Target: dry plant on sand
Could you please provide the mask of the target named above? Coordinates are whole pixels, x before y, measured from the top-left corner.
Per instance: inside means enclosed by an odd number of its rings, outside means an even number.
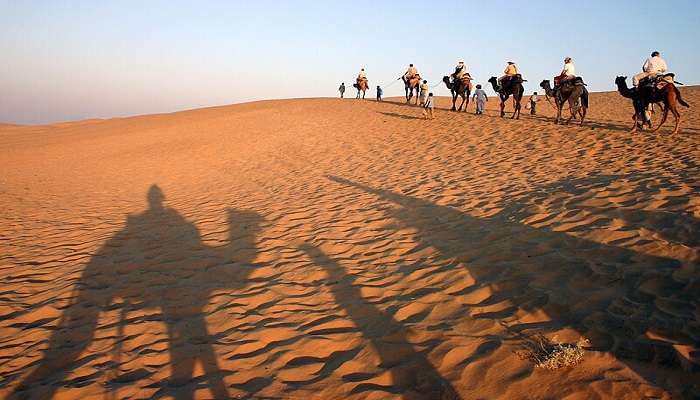
[[[578,364],[582,361],[585,351],[584,347],[590,345],[589,341],[585,338],[581,338],[574,344],[560,342],[556,336],[551,340],[541,334],[527,340],[523,350],[515,352],[522,359],[527,359],[534,363],[536,367],[551,370],[574,366]]]

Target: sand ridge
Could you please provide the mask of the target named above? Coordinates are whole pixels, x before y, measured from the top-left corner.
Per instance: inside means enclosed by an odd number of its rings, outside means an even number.
[[[700,121],[694,109],[700,106],[700,88],[680,89],[692,108],[682,110],[682,133],[670,136],[671,124],[656,134],[630,134],[632,106],[616,93],[593,93],[587,125],[555,126],[551,107],[540,102],[538,119],[524,114],[520,121],[497,118],[497,100],[492,97],[485,115],[447,113],[448,98],[437,98],[436,121],[423,121],[419,110],[393,98],[384,103],[346,99],[307,99],[259,102],[175,113],[38,126],[0,126],[0,279],[3,288],[0,300],[0,396],[14,398],[236,398],[355,398],[360,399],[517,398],[690,398],[700,395],[697,352],[699,341],[698,266],[700,262]],[[580,366],[554,371],[540,370],[514,353],[537,333],[571,342],[585,336],[592,343]]]

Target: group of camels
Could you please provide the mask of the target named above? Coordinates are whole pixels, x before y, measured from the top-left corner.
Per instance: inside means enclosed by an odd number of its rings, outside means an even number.
[[[626,81],[627,77],[619,76],[614,80],[619,92],[622,96],[632,100],[634,111],[632,132],[645,127],[652,128],[651,121],[647,114],[647,110],[654,105],[660,106],[662,110],[661,120],[656,128],[650,132],[655,132],[664,124],[670,110],[675,119],[674,133],[678,133],[681,119],[678,109],[678,103],[686,107],[690,107],[682,98],[673,74],[664,74],[648,84],[640,83],[639,88],[628,88]],[[568,104],[570,112],[567,124],[573,119],[580,119],[580,125],[584,123],[589,105],[589,93],[582,78],[578,77],[552,88],[549,80],[543,80],[539,85],[545,92],[547,98],[553,98],[557,111],[555,123],[561,123],[563,109]],[[499,82],[496,77],[491,77],[488,81],[500,98],[500,116],[504,118],[506,101],[513,96],[513,113],[510,119],[519,119],[524,90],[522,77],[518,74],[505,82]],[[452,99],[452,111],[466,111],[468,107],[472,90],[471,78],[468,74],[460,79],[451,80],[449,76],[444,76],[442,80],[451,93]],[[404,81],[406,103],[410,103],[415,94],[415,104],[418,104],[420,86],[422,79],[419,74],[410,78],[402,75],[400,79]],[[363,99],[368,86],[368,79],[362,79],[353,85],[357,90],[356,98],[360,99],[360,92]],[[463,98],[460,106],[456,107],[457,97]]]

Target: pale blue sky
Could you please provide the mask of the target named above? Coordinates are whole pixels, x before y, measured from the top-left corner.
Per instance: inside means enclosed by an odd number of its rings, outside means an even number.
[[[573,57],[578,71],[594,91],[612,90],[616,74],[633,75],[652,50],[660,50],[681,83],[698,84],[700,80],[693,66],[700,65],[700,3],[693,1],[580,1],[562,10],[562,1],[500,1],[496,7],[492,2],[372,1],[113,1],[0,1],[0,122],[37,123],[161,112],[271,98],[335,96],[341,80],[350,85],[361,66],[366,68],[371,86],[391,84],[412,61],[431,83],[451,72],[457,60],[464,59],[479,83],[501,73],[507,60],[516,61],[528,82],[527,91],[535,90],[538,82],[559,72],[564,55]],[[386,96],[403,94],[401,84],[394,84],[385,90]],[[438,95],[450,94],[442,85],[433,90]]]

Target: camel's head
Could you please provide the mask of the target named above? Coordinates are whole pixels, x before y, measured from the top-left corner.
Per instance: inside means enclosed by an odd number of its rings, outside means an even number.
[[[618,85],[626,85],[626,81],[627,77],[625,76],[617,76],[615,80],[615,84]]]
[[[443,76],[442,81],[446,83],[449,83],[450,82],[450,78],[447,76]]]
[[[497,78],[492,76],[492,77],[488,79],[488,82],[493,83],[495,83],[493,84],[497,83]]]
[[[545,89],[551,86],[550,81],[548,80],[543,80],[539,85],[541,88]]]

